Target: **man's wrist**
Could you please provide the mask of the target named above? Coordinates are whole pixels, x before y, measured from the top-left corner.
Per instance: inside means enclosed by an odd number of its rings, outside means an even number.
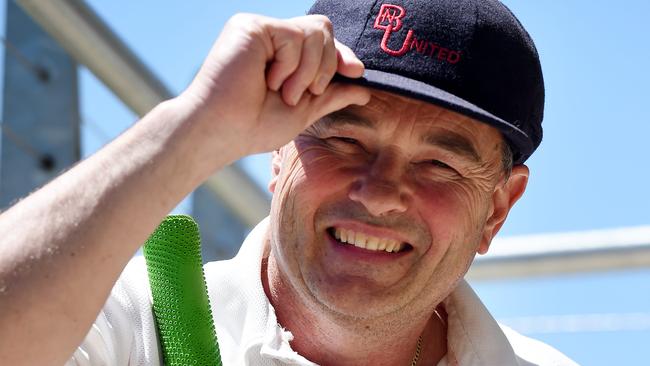
[[[247,154],[236,147],[242,145],[231,141],[223,130],[230,122],[225,120],[225,116],[220,116],[216,106],[209,106],[207,101],[203,100],[192,93],[185,92],[178,96],[162,103],[157,107],[165,120],[177,123],[177,130],[174,138],[180,140],[186,147],[189,161],[193,162],[196,167],[205,171],[205,178]]]

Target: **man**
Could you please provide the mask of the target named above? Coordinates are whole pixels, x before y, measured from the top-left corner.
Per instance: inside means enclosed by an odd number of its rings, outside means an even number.
[[[499,327],[462,279],[476,253],[484,253],[527,184],[528,170],[523,163],[541,141],[543,86],[537,54],[525,30],[504,6],[495,1],[319,1],[312,9],[313,15],[284,21],[251,15],[237,15],[228,22],[193,83],[178,97],[161,104],[117,140],[1,215],[0,227],[5,236],[0,262],[0,356],[9,364],[63,364],[75,352],[69,364],[159,364],[159,349],[151,314],[146,276],[141,260],[130,264],[105,302],[124,266],[168,211],[216,170],[248,154],[274,150],[271,215],[252,232],[235,260],[206,265],[206,274],[224,365],[407,365],[570,365],[574,364],[550,347]]]

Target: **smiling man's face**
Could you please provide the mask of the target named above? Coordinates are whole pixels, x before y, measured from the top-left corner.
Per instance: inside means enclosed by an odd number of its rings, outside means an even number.
[[[373,92],[372,102],[362,107],[349,107],[320,120],[274,155],[274,177],[270,185],[273,195],[271,218],[271,248],[277,267],[286,286],[305,302],[342,316],[357,318],[370,318],[403,311],[429,311],[449,294],[468,268],[476,253],[485,251],[515,199],[504,198],[505,178],[501,161],[503,139],[495,128],[434,105],[382,92]]]

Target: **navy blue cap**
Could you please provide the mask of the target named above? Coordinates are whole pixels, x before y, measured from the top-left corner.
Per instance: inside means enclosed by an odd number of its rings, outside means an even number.
[[[515,164],[523,163],[539,145],[542,139],[542,126],[544,99],[543,77],[537,51],[530,36],[508,8],[497,0],[413,0],[409,1],[391,0],[318,0],[308,13],[326,15],[332,21],[336,38],[351,48],[367,68],[361,79],[348,79],[338,75],[337,79],[391,92],[435,104],[484,122],[500,130],[513,151]]]

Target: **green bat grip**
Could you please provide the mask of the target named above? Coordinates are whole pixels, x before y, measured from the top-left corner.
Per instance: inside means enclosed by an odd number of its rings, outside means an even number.
[[[153,310],[159,333],[163,352],[164,364],[172,366],[197,365],[222,365],[202,265],[198,225],[191,217],[183,215],[174,215],[166,218],[149,238],[143,248],[153,299]]]

